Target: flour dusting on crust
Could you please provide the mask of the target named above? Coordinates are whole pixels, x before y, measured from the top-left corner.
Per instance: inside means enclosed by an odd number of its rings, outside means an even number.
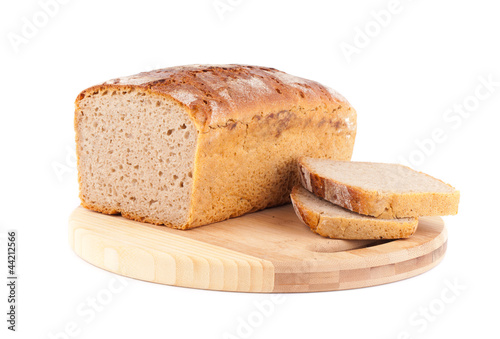
[[[188,106],[195,101],[198,100],[198,96],[197,96],[191,92],[186,90],[178,90],[176,91],[171,91],[169,94],[175,99]]]
[[[333,89],[325,86],[325,87],[329,92],[335,100],[345,103],[349,103],[348,102],[345,97],[344,97],[339,93]]]
[[[161,76],[156,77],[152,75],[148,76],[144,76],[140,74],[135,75],[123,77],[118,78],[107,81],[103,84],[108,85],[142,85],[152,81],[155,81],[161,78]]]
[[[230,80],[228,83],[238,91],[246,94],[250,96],[258,96],[267,93],[272,93],[273,89],[272,89],[263,81],[257,77],[251,77],[247,78],[239,78]]]
[[[346,117],[344,121],[345,121],[346,127],[350,130],[355,130],[356,128],[356,122],[351,120],[351,118],[350,117]]]

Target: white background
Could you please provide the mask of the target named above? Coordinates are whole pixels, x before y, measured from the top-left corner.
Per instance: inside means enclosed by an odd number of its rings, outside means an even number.
[[[77,338],[225,338],[229,337],[268,338],[393,338],[494,337],[498,335],[498,243],[500,227],[496,214],[499,204],[498,155],[500,114],[500,56],[498,8],[492,0],[457,1],[401,0],[395,8],[390,1],[266,1],[262,0],[138,1],[70,1],[50,10],[51,16],[40,14],[44,6],[35,0],[2,2],[0,9],[1,30],[0,173],[0,272],[1,338],[66,338],[65,327],[76,326]],[[156,68],[195,63],[241,63],[269,66],[329,85],[347,97],[358,113],[358,133],[353,160],[410,163],[413,167],[447,181],[462,191],[459,216],[445,218],[449,232],[448,254],[439,266],[421,276],[383,286],[336,292],[286,295],[251,333],[237,334],[238,324],[257,312],[256,302],[270,301],[270,295],[213,292],[152,284],[124,278],[126,286],[94,315],[86,302],[104,292],[110,283],[122,287],[114,275],[85,263],[72,252],[67,241],[67,217],[79,203],[74,159],[73,102],[80,90],[111,78]],[[5,319],[7,308],[5,232],[9,229],[18,229],[18,272],[19,276],[18,333],[7,332]],[[380,25],[373,15],[391,9],[393,13]],[[443,135],[439,142],[428,142],[437,127]],[[357,50],[348,58],[341,50],[348,44]],[[489,79],[494,83],[489,92],[477,87]],[[218,13],[213,3],[231,6],[223,13]],[[37,32],[26,31],[27,21],[38,25]],[[446,292],[448,284],[459,284],[455,294]],[[418,313],[431,307],[428,319]],[[422,142],[427,146],[425,155],[417,146]],[[462,104],[468,107],[461,116],[457,111]],[[481,98],[473,97],[478,89]]]

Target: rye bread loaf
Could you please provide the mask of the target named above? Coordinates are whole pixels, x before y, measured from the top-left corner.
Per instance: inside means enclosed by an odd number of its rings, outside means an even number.
[[[80,93],[76,100],[75,123],[81,203],[84,207],[108,214],[121,214],[127,218],[184,229],[191,228],[289,202],[292,187],[299,182],[296,160],[300,156],[350,160],[356,133],[356,113],[347,101],[336,92],[316,82],[293,76],[271,68],[239,65],[193,65],[162,69],[113,80],[89,88]]]
[[[362,215],[343,208],[316,196],[301,186],[297,186],[292,189],[291,198],[295,212],[301,221],[308,226],[314,232],[325,237],[340,239],[391,239],[406,238],[414,234],[417,228],[418,222],[418,218],[384,219]]]
[[[440,180],[402,165],[394,164],[342,161],[337,161],[329,159],[316,159],[305,157],[299,160],[298,164],[302,185],[308,190],[318,196],[354,212],[384,219],[426,216],[452,215],[457,213],[460,194],[456,189]]]

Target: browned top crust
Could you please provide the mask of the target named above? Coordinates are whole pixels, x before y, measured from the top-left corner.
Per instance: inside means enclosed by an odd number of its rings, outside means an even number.
[[[77,103],[85,96],[99,88],[122,87],[130,87],[141,88],[161,95],[165,95],[172,98],[188,108],[193,120],[200,131],[206,131],[210,128],[224,126],[231,122],[237,121],[247,123],[256,115],[264,115],[298,106],[306,110],[321,107],[328,111],[333,111],[342,106],[350,106],[346,99],[333,90],[316,82],[287,74],[272,68],[244,65],[195,65],[171,67],[110,80],[100,85],[94,86],[80,93],[77,99]]]

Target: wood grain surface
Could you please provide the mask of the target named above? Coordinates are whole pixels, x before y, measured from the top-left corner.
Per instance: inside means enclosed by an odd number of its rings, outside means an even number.
[[[76,254],[93,265],[112,272],[137,279],[164,284],[204,289],[249,292],[306,292],[340,290],[370,286],[387,283],[411,277],[423,273],[438,264],[446,251],[447,232],[440,217],[421,217],[417,231],[411,238],[390,241],[378,240],[338,240],[324,238],[312,232],[298,220],[290,204],[254,213],[206,226],[184,231],[134,221],[118,216],[105,215],[79,207],[72,213],[69,223],[69,242]]]

